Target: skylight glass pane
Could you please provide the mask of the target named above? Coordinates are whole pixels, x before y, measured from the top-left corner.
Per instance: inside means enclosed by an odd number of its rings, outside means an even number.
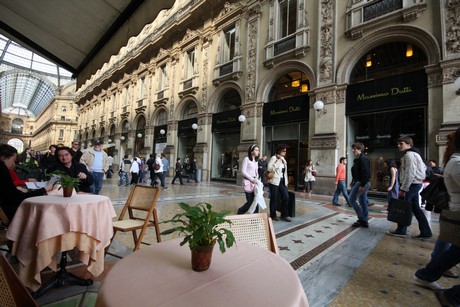
[[[4,57],[4,61],[9,63],[27,68],[30,68],[31,61],[22,57],[17,56],[11,53],[7,52]]]

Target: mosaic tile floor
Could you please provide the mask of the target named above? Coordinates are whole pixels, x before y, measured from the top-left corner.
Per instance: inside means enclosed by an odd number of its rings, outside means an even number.
[[[412,276],[417,269],[428,262],[435,239],[421,241],[385,236],[386,231],[393,228],[393,224],[387,221],[384,212],[384,201],[376,199],[370,210],[370,229],[355,228],[351,226],[356,219],[353,209],[345,206],[337,207],[330,205],[330,196],[313,195],[310,199],[306,194],[296,192],[296,215],[291,223],[282,221],[274,223],[280,255],[288,261],[297,272],[308,298],[310,306],[438,306],[437,301],[432,291],[419,287],[412,282]],[[167,220],[179,211],[177,203],[182,202],[193,204],[199,202],[210,202],[219,210],[224,209],[234,212],[246,201],[241,187],[224,183],[193,183],[184,185],[171,185],[169,190],[162,192],[157,207],[159,220]],[[38,300],[40,306],[93,306],[96,299],[98,286],[117,259],[107,255],[105,272],[95,280],[95,284],[87,289],[80,287],[70,287],[50,291]],[[129,192],[130,187],[118,187],[114,179],[105,182],[102,194],[111,197],[116,211],[120,212]],[[128,254],[133,246],[131,234],[117,233],[112,248],[121,254]],[[82,264],[70,270],[75,274],[85,278],[91,277]],[[438,232],[438,216],[428,214],[434,234]],[[143,241],[155,244],[155,233],[149,229]],[[460,282],[460,280],[441,278],[440,283],[446,287]],[[416,220],[409,229],[411,235],[419,234]],[[177,235],[162,236],[163,241]],[[160,224],[160,229],[167,229],[168,225]]]

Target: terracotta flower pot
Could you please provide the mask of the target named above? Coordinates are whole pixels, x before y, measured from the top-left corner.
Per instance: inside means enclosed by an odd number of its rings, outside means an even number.
[[[73,188],[69,188],[71,189],[63,189],[63,196],[66,197],[71,197],[73,192]]]
[[[208,269],[211,263],[213,248],[214,248],[214,244],[210,246],[199,246],[195,247],[192,251],[192,269],[195,271],[199,272],[204,271]]]

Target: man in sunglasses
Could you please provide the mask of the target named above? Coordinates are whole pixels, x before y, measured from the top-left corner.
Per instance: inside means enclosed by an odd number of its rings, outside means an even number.
[[[80,159],[83,154],[80,149],[80,145],[79,141],[75,140],[73,142],[72,140],[71,148],[74,153],[73,155],[74,157],[73,159],[78,163],[80,163]]]

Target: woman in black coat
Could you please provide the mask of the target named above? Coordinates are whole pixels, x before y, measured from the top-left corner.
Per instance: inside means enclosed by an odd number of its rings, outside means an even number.
[[[24,199],[35,196],[45,195],[53,189],[52,185],[48,185],[45,187],[25,193],[17,189],[9,172],[9,169],[13,169],[17,162],[18,156],[16,148],[6,144],[0,144],[0,196],[0,206],[3,210],[8,218],[12,220],[19,206]]]
[[[73,157],[74,153],[71,148],[67,147],[60,147],[56,150],[55,154],[57,158],[57,165],[50,170],[51,173],[57,170],[61,171],[75,178],[79,178],[80,182],[77,188],[77,192],[81,192],[92,193],[90,186],[93,184],[93,177],[88,171],[85,165],[76,161]]]

